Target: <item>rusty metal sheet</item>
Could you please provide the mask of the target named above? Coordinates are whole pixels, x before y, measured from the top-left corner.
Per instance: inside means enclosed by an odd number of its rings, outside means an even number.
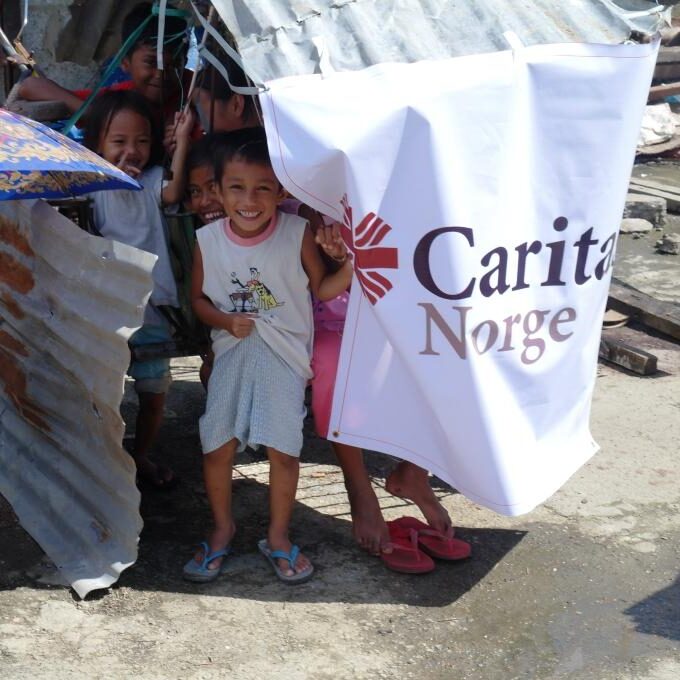
[[[0,493],[10,502],[22,525],[41,546],[81,598],[94,589],[108,587],[136,560],[138,537],[142,526],[133,460],[122,448],[124,425],[119,410],[129,356],[127,337],[141,322],[143,306],[153,286],[150,274],[156,257],[128,246],[87,234],[43,201],[0,202]]]
[[[656,8],[655,0],[616,0],[622,11],[606,0],[572,0],[565,2],[550,0],[515,1],[499,0],[302,0],[291,2],[287,0],[211,0],[213,4],[234,36],[245,63],[255,78],[261,82],[285,76],[319,73],[319,53],[314,41],[320,38],[334,70],[357,70],[380,63],[419,61],[510,49],[504,33],[513,31],[524,45],[566,42],[619,43],[627,39],[633,29],[649,32],[656,30],[657,18],[631,17],[629,13]]]

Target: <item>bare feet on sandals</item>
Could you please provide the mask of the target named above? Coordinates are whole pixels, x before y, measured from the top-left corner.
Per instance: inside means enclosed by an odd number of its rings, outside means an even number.
[[[312,566],[308,558],[303,554],[300,551],[295,559],[294,566],[291,566],[290,562],[285,559],[280,558],[276,559],[280,572],[285,576],[291,577],[309,571]],[[272,552],[279,551],[290,554],[293,547],[292,542],[286,537],[282,537],[269,534],[267,540],[268,549]]]
[[[210,549],[211,554],[219,551],[230,545],[235,533],[235,525],[232,524],[230,527],[223,529],[214,529],[207,540],[207,543]],[[206,568],[211,571],[220,569],[224,557],[216,557],[207,564]],[[195,563],[201,564],[206,556],[203,548],[199,548],[194,557]]]
[[[348,493],[351,510],[353,535],[360,547],[372,555],[378,555],[392,552],[388,529],[382,514],[378,500],[373,488],[369,484],[369,488],[359,491],[348,488]]]
[[[137,469],[137,476],[139,481],[148,484],[157,489],[163,489],[170,488],[176,481],[175,475],[171,469],[164,465],[156,463],[149,458],[145,456],[141,458],[135,458],[135,462]]]
[[[386,479],[385,489],[392,495],[410,500],[418,506],[430,526],[436,530],[450,537],[453,533],[452,523],[448,513],[437,498],[429,483],[427,470],[405,461],[401,461]]]

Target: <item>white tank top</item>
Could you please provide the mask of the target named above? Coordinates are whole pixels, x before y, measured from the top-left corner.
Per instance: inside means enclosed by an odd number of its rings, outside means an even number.
[[[259,314],[255,321],[257,331],[270,348],[297,373],[307,379],[313,377],[310,367],[313,327],[311,298],[308,278],[301,263],[301,250],[306,221],[297,216],[278,212],[263,234],[254,239],[244,239],[234,234],[227,220],[220,220],[205,226],[197,231],[204,271],[203,292],[219,310],[226,313],[253,312]],[[213,350],[216,358],[240,341],[225,330],[212,329]]]

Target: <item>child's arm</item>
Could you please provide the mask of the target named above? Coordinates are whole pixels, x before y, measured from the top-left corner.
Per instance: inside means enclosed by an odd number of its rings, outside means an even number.
[[[42,76],[34,76],[32,75],[25,78],[20,84],[18,94],[19,98],[30,101],[59,101],[63,103],[72,114],[79,109],[82,103],[80,99],[70,91],[62,87],[52,80]]]
[[[321,232],[326,233],[327,226],[322,215],[317,211],[305,204],[301,203],[298,209],[298,216],[307,220],[310,226],[312,233],[316,239],[317,233]],[[329,255],[323,248],[321,251],[322,261],[328,271],[333,272],[338,270],[344,263],[344,258],[335,259]]]
[[[191,133],[194,125],[194,116],[189,109],[186,114],[180,113],[176,114],[176,130],[175,135],[176,145],[170,168],[171,178],[165,185],[162,190],[161,199],[164,206],[174,204],[180,202],[184,198],[185,184],[185,162],[189,150]]]
[[[327,301],[340,295],[350,286],[353,271],[346,247],[336,228],[326,227],[317,231],[316,240],[307,226],[303,239],[301,256],[303,266],[309,279],[311,290],[315,297],[321,301]],[[341,265],[335,273],[328,273],[319,253],[318,245],[333,259]]]
[[[236,313],[227,314],[219,310],[203,292],[203,283],[204,275],[202,257],[199,245],[196,243],[193,263],[191,289],[191,303],[197,317],[207,325],[214,328],[225,330],[235,337],[244,338],[250,334],[253,328],[256,314]]]

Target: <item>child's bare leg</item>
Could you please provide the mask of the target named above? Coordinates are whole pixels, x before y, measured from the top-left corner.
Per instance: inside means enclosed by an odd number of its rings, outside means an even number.
[[[221,550],[231,542],[235,531],[232,513],[232,472],[237,443],[237,439],[233,439],[222,446],[203,456],[203,469],[205,486],[214,522],[214,527],[207,541],[211,552]],[[207,568],[212,570],[220,567],[223,558],[217,558],[208,564]],[[204,556],[203,550],[199,550],[194,558],[200,564]]]
[[[270,466],[269,484],[270,504],[270,523],[268,533],[268,545],[271,550],[283,550],[289,553],[293,545],[289,538],[289,529],[297,487],[299,475],[299,459],[267,446],[267,450]],[[278,559],[280,569],[288,576],[304,571],[311,563],[301,552],[296,559],[294,571],[286,560]]]
[[[386,481],[386,490],[393,495],[410,500],[417,505],[430,525],[439,531],[449,534],[452,530],[452,524],[448,513],[436,497],[429,483],[427,470],[406,461],[401,461],[388,477]]]
[[[354,537],[360,546],[372,554],[377,555],[384,551],[389,551],[389,533],[380,508],[378,500],[365,467],[362,449],[339,443],[331,443],[343,473],[351,510]]]
[[[202,356],[202,362],[201,366],[199,370],[199,377],[201,382],[203,386],[207,392],[209,380],[213,368],[214,360],[214,354],[211,348],[203,358]]]
[[[199,377],[203,386],[207,391],[209,379],[212,367],[208,365],[206,361],[203,361],[199,370]]]
[[[136,421],[134,451],[133,455],[140,477],[157,486],[162,486],[173,480],[173,474],[172,470],[163,465],[157,464],[150,460],[149,455],[152,447],[157,438],[162,422],[164,413],[165,393],[138,392],[139,408]]]

